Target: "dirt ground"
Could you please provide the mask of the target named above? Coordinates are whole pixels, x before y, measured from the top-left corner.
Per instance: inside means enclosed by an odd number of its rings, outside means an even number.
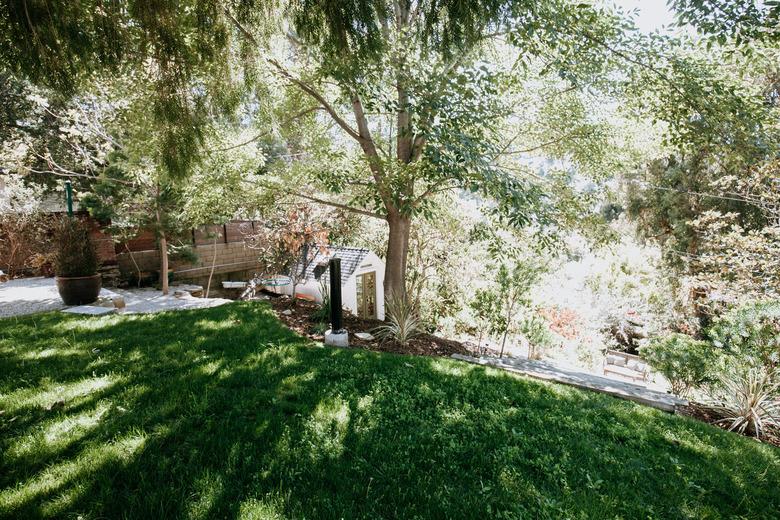
[[[353,334],[360,332],[366,332],[370,333],[384,322],[376,320],[366,320],[344,313],[344,325],[350,334],[349,341],[351,347],[383,352],[390,352],[419,355],[448,357],[452,354],[478,355],[475,348],[457,341],[443,338],[429,334],[422,334],[412,339],[406,347],[391,341],[381,341],[377,339],[369,341],[362,340]],[[270,302],[280,318],[286,325],[300,334],[317,341],[322,341],[324,331],[320,321],[313,315],[319,311],[319,305],[305,300],[297,300],[293,306],[292,299],[272,296]]]

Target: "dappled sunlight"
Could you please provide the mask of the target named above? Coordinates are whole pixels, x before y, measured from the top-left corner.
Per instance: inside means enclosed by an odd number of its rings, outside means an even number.
[[[191,500],[188,506],[187,517],[191,519],[208,519],[211,510],[222,493],[225,485],[223,476],[219,473],[207,469],[204,473],[195,478],[192,486],[193,488]]]
[[[195,322],[194,326],[198,328],[202,331],[222,331],[231,329],[236,324],[234,320],[225,320],[219,321],[202,319]]]
[[[91,316],[84,319],[71,319],[61,322],[53,328],[55,332],[62,333],[83,333],[103,331],[115,326],[123,320],[125,316],[112,315],[110,316]]]
[[[113,374],[108,374],[102,376],[83,379],[72,383],[65,384],[54,381],[41,381],[37,387],[25,387],[0,397],[0,407],[10,412],[17,412],[22,409],[37,406],[45,408],[53,406],[61,402],[65,405],[78,398],[106,390],[122,382],[123,377]]]
[[[42,496],[47,496],[65,491],[64,487],[79,479],[84,479],[110,465],[120,465],[130,463],[143,446],[147,437],[139,433],[132,433],[108,443],[86,449],[77,455],[74,460],[53,464],[26,481],[19,483],[16,487],[0,491],[0,506],[4,507],[11,511],[25,503],[36,499]],[[52,511],[52,514],[60,514],[62,511]]]
[[[340,398],[335,398],[320,402],[304,426],[311,437],[309,456],[314,460],[323,457],[337,458],[344,452],[344,441],[350,421],[350,410],[347,402]]]
[[[228,370],[222,369],[223,365],[220,361],[209,361],[202,364],[197,368],[198,372],[204,375],[209,376],[215,376],[219,371],[219,377],[225,379],[223,378],[229,377],[232,372]],[[195,361],[201,361],[200,359]]]
[[[75,335],[70,349],[89,352],[91,344],[107,342],[99,354],[21,359],[51,348],[42,330],[4,366],[24,363],[30,380],[7,379],[0,407],[9,411],[0,416],[2,459],[0,508],[15,517],[60,516],[151,518],[173,517],[212,518],[376,517],[385,514],[407,517],[490,516],[485,505],[521,516],[577,516],[577,511],[608,511],[620,516],[679,516],[684,507],[667,500],[662,510],[643,509],[643,496],[695,496],[706,505],[691,506],[690,511],[703,512],[714,499],[693,494],[695,487],[732,490],[735,496],[726,500],[731,512],[739,501],[775,488],[780,465],[772,450],[711,428],[610,397],[448,360],[383,354],[351,349],[313,348],[311,341],[291,336],[270,315],[259,328],[254,321],[266,313],[249,304],[159,316],[140,322],[120,318],[114,328]],[[195,323],[232,321],[235,326],[217,332],[193,330]],[[749,485],[757,463],[763,472],[758,491]],[[96,362],[103,363],[105,375],[91,373]],[[47,379],[55,371],[63,376],[61,382]],[[120,448],[134,438],[137,445]]]
[[[29,351],[19,356],[18,359],[26,361],[31,361],[44,359],[54,357],[72,357],[84,355],[84,352],[78,349],[57,347],[57,348],[50,347],[39,351]]]
[[[283,520],[288,517],[284,513],[284,506],[285,500],[281,498],[270,495],[261,500],[257,499],[250,499],[242,503],[239,508],[237,520]]]
[[[9,444],[4,456],[9,457],[9,461],[16,459],[35,456],[40,458],[41,454],[49,454],[57,452],[67,446],[79,441],[82,437],[95,428],[111,408],[111,404],[102,401],[96,408],[74,415],[60,415],[41,424],[34,433],[22,437],[18,437]]]

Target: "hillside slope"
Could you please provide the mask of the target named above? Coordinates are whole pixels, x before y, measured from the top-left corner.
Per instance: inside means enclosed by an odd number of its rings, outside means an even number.
[[[529,380],[451,360],[318,347],[285,329],[264,304],[237,303],[211,309],[142,316],[78,317],[54,313],[0,321],[0,516],[15,518],[76,516],[109,518],[216,517],[269,518],[395,517],[400,518],[650,518],[770,518],[780,510],[780,450],[709,426],[599,394]]]

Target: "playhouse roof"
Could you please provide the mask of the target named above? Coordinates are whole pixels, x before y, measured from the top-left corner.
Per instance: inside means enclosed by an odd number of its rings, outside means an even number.
[[[341,258],[341,282],[343,286],[360,266],[370,251],[367,249],[342,246],[328,246],[327,255],[317,251],[316,255],[307,268],[305,279],[310,280],[317,279],[323,272],[327,272],[327,268],[317,267],[326,264],[332,258]]]

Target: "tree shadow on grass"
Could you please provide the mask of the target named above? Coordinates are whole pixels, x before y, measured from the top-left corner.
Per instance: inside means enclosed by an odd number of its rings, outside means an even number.
[[[778,451],[697,423],[606,396],[528,380],[454,361],[316,347],[281,327],[265,305],[235,304],[211,309],[144,316],[80,319],[49,315],[19,321],[11,332],[0,332],[0,374],[24,365],[26,373],[2,377],[0,405],[19,418],[9,425],[6,413],[0,420],[2,458],[0,473],[0,512],[11,517],[65,516],[148,518],[179,517],[460,517],[689,517],[742,515],[759,519],[780,508]],[[66,388],[95,377],[110,377],[114,384],[68,399],[60,410],[45,411],[28,393],[35,388]],[[30,351],[45,352],[52,344],[62,346],[62,356],[49,352],[37,363],[29,363]],[[105,410],[98,420],[79,425],[78,421],[96,410]],[[22,451],[16,447],[33,437],[46,441]],[[57,426],[76,422],[72,429]]]

